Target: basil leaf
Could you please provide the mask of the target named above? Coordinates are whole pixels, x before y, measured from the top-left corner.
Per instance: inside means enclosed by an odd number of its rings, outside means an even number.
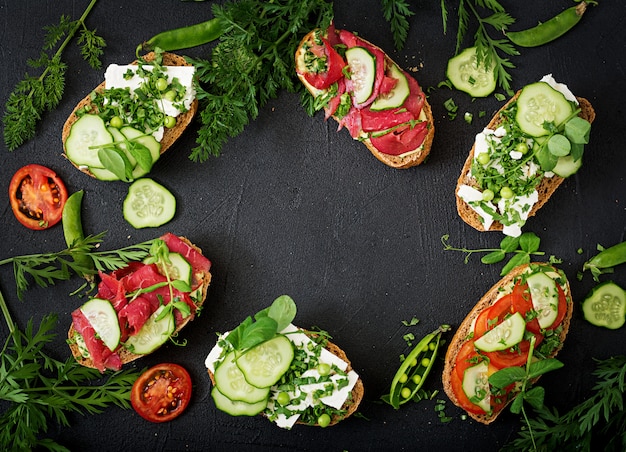
[[[150,151],[146,146],[141,143],[137,141],[126,141],[128,152],[134,157],[141,169],[145,171],[150,171],[153,164],[153,160]]]
[[[124,153],[113,146],[109,146],[98,149],[98,158],[105,168],[117,176],[120,180],[128,182],[128,181],[132,180],[132,166]]]
[[[277,324],[275,320],[269,317],[263,317],[258,319],[244,330],[241,336],[239,346],[239,350],[249,349],[272,338],[276,334],[277,328]]]
[[[537,159],[543,171],[551,171],[555,167],[558,160],[558,157],[550,152],[547,145],[545,145],[540,147],[540,148],[536,154]]]
[[[297,310],[295,303],[292,298],[287,295],[282,295],[274,300],[269,309],[268,316],[276,321],[277,325],[277,331],[281,331],[289,325],[295,317]]]

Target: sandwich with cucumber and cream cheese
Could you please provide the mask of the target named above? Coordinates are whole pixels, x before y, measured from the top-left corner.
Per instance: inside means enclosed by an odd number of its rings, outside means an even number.
[[[595,117],[594,109],[588,100],[573,95],[566,85],[556,82],[551,75],[547,75],[538,82],[527,85],[499,110],[486,127],[479,133],[461,171],[455,191],[458,214],[466,223],[479,231],[501,231],[508,236],[519,236],[528,217],[533,216],[548,200],[565,179],[578,171],[582,164],[584,145],[588,143],[591,124]]]
[[[520,391],[520,385],[512,384],[502,388],[494,386],[488,377],[505,368],[520,367],[521,375],[529,360],[533,363],[543,359],[554,358],[561,349],[568,332],[573,310],[573,304],[569,283],[563,271],[545,263],[531,263],[516,267],[498,282],[478,301],[459,326],[450,342],[446,353],[442,380],[445,392],[453,403],[466,411],[471,418],[483,424],[492,423]]]
[[[326,118],[333,117],[338,123],[340,129],[345,127],[353,138],[362,142],[378,160],[394,168],[403,169],[422,164],[430,153],[435,130],[431,108],[418,82],[397,64],[380,48],[349,31],[336,29],[331,25],[327,30],[317,29],[311,31],[303,38],[296,52],[295,59],[296,72],[300,80],[313,97],[313,103],[315,111],[324,109]]]
[[[102,373],[106,369],[118,370],[125,364],[155,351],[192,320],[203,306],[211,279],[211,262],[202,254],[201,250],[187,239],[167,233],[152,242],[149,254],[142,261],[130,262],[124,267],[109,273],[100,272],[97,293],[72,313],[72,323],[68,332],[68,343],[74,357],[81,365],[99,369]]]

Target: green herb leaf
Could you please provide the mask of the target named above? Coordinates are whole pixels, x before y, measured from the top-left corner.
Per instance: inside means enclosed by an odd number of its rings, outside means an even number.
[[[591,128],[591,124],[587,121],[578,116],[574,116],[564,124],[564,134],[572,143],[579,144],[583,145],[589,143],[589,137]]]
[[[503,250],[497,250],[485,255],[481,258],[481,262],[485,264],[492,264],[500,262],[506,257],[506,252]]]
[[[539,250],[540,242],[540,238],[535,234],[531,232],[524,232],[519,238],[519,245],[522,250],[530,254],[534,253]]]
[[[571,147],[570,141],[563,135],[559,134],[553,134],[549,139],[547,143],[547,147],[550,153],[555,156],[560,157],[568,155],[570,153]]]
[[[516,382],[523,380],[526,374],[525,370],[522,367],[508,367],[501,369],[489,376],[489,383],[497,388],[505,388],[510,385]]]
[[[528,402],[533,408],[538,409],[542,408],[544,403],[545,391],[543,387],[537,386],[527,391],[524,395],[524,401]]]
[[[554,358],[550,358],[548,359],[544,359],[531,363],[528,373],[530,379],[535,378],[540,376],[546,373],[563,367],[564,365],[562,362]]]
[[[239,349],[248,349],[266,341],[275,336],[277,329],[277,322],[270,317],[265,316],[258,319],[247,328],[243,332],[240,340]]]
[[[274,319],[277,325],[276,327],[277,331],[281,331],[287,327],[292,322],[296,315],[297,311],[296,305],[292,298],[287,295],[282,295],[275,300],[269,308],[268,315],[270,318]]]
[[[503,268],[501,271],[500,276],[504,276],[510,272],[514,268],[520,265],[526,264],[530,262],[530,258],[529,254],[525,253],[518,253],[520,254],[515,254]]]

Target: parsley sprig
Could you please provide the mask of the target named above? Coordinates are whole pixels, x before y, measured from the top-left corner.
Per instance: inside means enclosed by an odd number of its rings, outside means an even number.
[[[284,0],[269,2],[260,2],[256,0],[244,0],[212,6],[213,15],[221,21],[224,27],[224,32],[209,59],[190,60],[196,66],[199,83],[197,97],[201,103],[199,116],[201,124],[196,141],[197,145],[190,154],[190,160],[204,162],[211,156],[218,156],[227,140],[242,133],[247,124],[258,116],[260,109],[282,89],[292,92],[303,89],[296,79],[293,56],[302,37],[312,29],[329,26],[332,16],[332,4],[322,0]]]
[[[510,83],[512,78],[508,71],[516,66],[508,58],[500,54],[511,56],[520,54],[508,39],[492,37],[491,32],[501,33],[514,23],[515,19],[507,13],[504,7],[496,0],[458,0],[458,18],[455,55],[461,51],[466,35],[470,28],[470,23],[474,18],[476,25],[474,36],[474,45],[477,49],[478,64],[482,64],[484,68],[489,68],[493,63],[497,84],[509,94],[513,94]],[[446,33],[449,13],[445,0],[441,0],[441,6],[444,34]]]
[[[82,275],[95,273],[93,269],[85,267],[80,263],[86,261],[80,257],[90,257],[94,264],[95,270],[112,271],[124,267],[128,262],[141,260],[148,255],[153,240],[115,250],[105,251],[96,251],[103,239],[105,232],[93,236],[89,235],[82,240],[78,240],[69,247],[63,250],[55,252],[25,255],[0,259],[0,265],[13,264],[18,298],[22,300],[24,292],[30,287],[31,280],[41,287],[48,287],[56,282],[69,279],[73,273]]]
[[[52,440],[39,437],[43,433],[47,432],[50,419],[62,426],[69,426],[68,413],[94,414],[101,413],[105,408],[115,405],[126,409],[130,407],[129,399],[132,386],[140,372],[128,370],[113,373],[104,379],[98,370],[81,366],[71,357],[64,361],[60,361],[48,355],[43,348],[55,338],[53,330],[57,322],[56,314],[44,315],[37,330],[31,318],[23,331],[17,328],[11,317],[4,298],[0,291],[0,307],[10,331],[0,354],[0,400],[3,404],[3,411],[0,417],[0,450],[32,450],[38,447],[54,450],[68,450]]]
[[[86,18],[94,6],[97,0],[92,0],[79,19],[72,21],[68,16],[62,15],[58,24],[45,27],[46,34],[43,47],[39,59],[28,59],[28,65],[36,69],[41,69],[40,75],[34,76],[27,73],[10,95],[6,104],[3,118],[4,134],[4,141],[8,149],[12,151],[35,136],[37,123],[44,112],[52,110],[58,106],[65,89],[65,74],[68,66],[61,59],[64,50],[74,37],[78,35],[77,43],[80,48],[82,56],[92,68],[97,69],[101,67],[100,57],[106,44],[104,39],[85,26]]]

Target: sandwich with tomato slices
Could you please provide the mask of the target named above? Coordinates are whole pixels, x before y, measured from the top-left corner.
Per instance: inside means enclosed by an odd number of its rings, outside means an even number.
[[[422,164],[429,154],[434,136],[434,126],[431,108],[418,82],[390,58],[383,50],[349,31],[336,29],[332,24],[327,30],[315,29],[308,33],[302,40],[295,54],[295,64],[298,77],[314,98],[315,110],[324,109],[326,119],[332,117],[339,123],[339,129],[346,128],[353,138],[362,142],[378,160],[393,168],[403,169]]]
[[[107,369],[118,370],[125,364],[155,351],[193,319],[203,306],[211,279],[211,262],[202,254],[201,250],[187,239],[167,233],[152,242],[149,253],[142,261],[130,262],[127,266],[109,273],[99,272],[99,281],[96,295],[72,312],[72,322],[68,334],[68,343],[74,357],[81,365],[98,369],[103,372]]]
[[[564,273],[551,265],[543,263],[531,263],[516,267],[497,283],[483,296],[462,322],[450,343],[446,355],[442,379],[445,392],[453,403],[466,411],[471,418],[486,425],[492,423],[518,392],[519,388],[514,385],[504,388],[494,387],[489,381],[489,376],[502,369],[514,366],[525,367],[530,354],[533,361],[555,357],[562,347],[569,328],[573,307],[569,283]]]

